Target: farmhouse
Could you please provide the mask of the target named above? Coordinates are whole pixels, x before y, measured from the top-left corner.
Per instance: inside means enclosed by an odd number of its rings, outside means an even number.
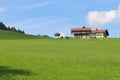
[[[97,30],[93,30],[92,32],[92,36],[91,37],[101,38],[105,38],[105,37],[109,36],[108,30],[105,29],[101,30],[95,29]]]
[[[82,27],[84,28],[71,28],[71,33],[72,37],[77,38],[106,38],[109,34],[107,29],[99,30],[98,29],[94,30],[93,30],[90,28]]]

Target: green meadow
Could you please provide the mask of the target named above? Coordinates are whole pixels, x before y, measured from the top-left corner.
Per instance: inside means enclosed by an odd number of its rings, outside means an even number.
[[[0,39],[0,80],[120,80],[120,39],[67,39],[39,39],[23,39],[13,39],[9,38],[11,39]]]

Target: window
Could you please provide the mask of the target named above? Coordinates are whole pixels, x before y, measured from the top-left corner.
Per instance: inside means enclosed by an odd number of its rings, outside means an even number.
[[[103,37],[103,33],[96,33],[96,36],[99,37]]]
[[[96,36],[100,36],[99,32],[98,34],[97,32]]]

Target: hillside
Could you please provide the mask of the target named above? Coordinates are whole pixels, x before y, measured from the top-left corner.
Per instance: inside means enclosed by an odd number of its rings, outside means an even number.
[[[67,40],[63,39],[36,39],[32,39],[30,40],[0,40],[0,80],[120,80],[120,39],[71,39]]]
[[[25,34],[21,33],[15,32],[4,30],[0,30],[0,39],[37,39],[42,38],[37,36]]]

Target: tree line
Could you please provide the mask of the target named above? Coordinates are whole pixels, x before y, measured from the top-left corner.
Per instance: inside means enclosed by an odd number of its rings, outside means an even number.
[[[14,27],[7,26],[9,27],[7,27],[4,23],[0,22],[0,30],[6,30],[14,32],[23,33],[24,35],[25,32],[23,30],[17,29]]]

